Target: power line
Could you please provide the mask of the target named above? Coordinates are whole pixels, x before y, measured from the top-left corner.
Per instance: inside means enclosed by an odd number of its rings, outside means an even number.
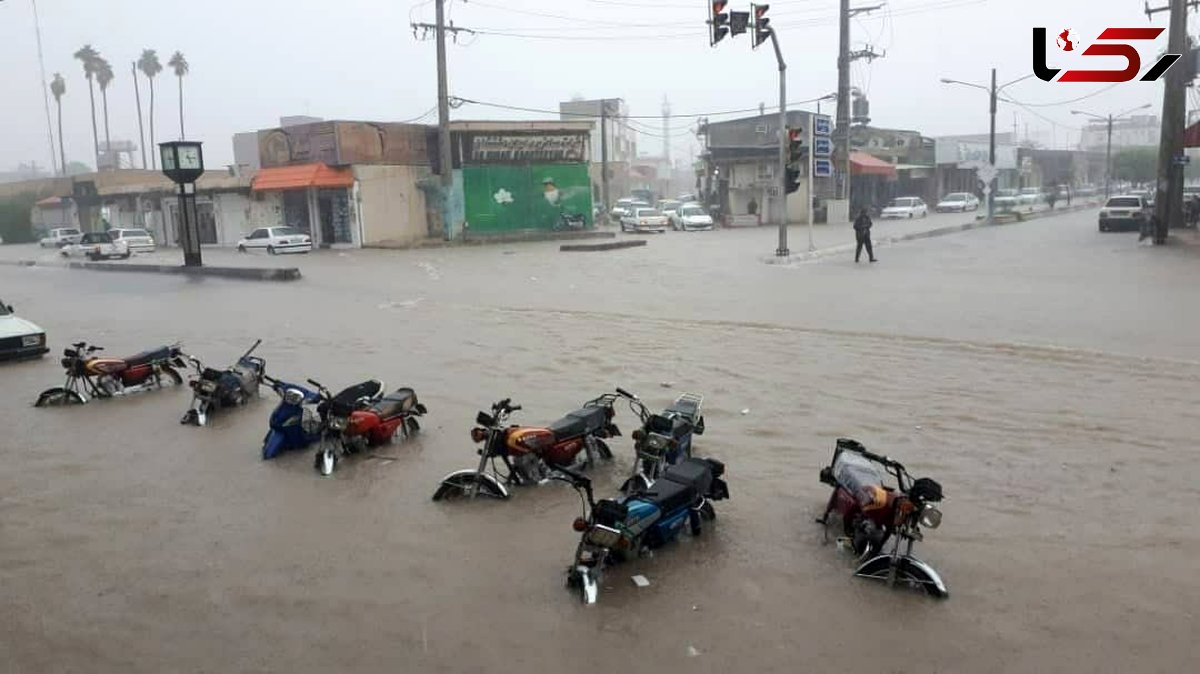
[[[1117,82],[1109,85],[1088,94],[1076,98],[1060,101],[1048,103],[1021,103],[1021,105],[1032,107],[1052,107],[1074,103],[1083,100],[1093,97],[1112,89],[1121,83]]]
[[[471,104],[508,110],[544,114],[597,119],[601,118],[601,114],[565,112],[557,111],[498,103],[481,101],[462,97],[452,97],[452,105],[457,108],[463,104]],[[749,108],[710,112],[681,113],[673,112],[671,117],[713,117],[752,112],[758,112],[760,108],[756,106]],[[645,119],[661,120],[663,115],[622,115],[620,119],[624,120]],[[825,97],[821,96],[810,99],[788,103],[788,107],[813,103]]]

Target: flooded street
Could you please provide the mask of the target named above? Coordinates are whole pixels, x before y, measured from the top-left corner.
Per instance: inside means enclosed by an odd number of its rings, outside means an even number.
[[[1200,380],[1200,257],[1190,250],[1138,248],[1135,235],[1098,235],[1092,211],[878,248],[879,264],[854,264],[850,253],[787,266],[763,263],[776,246],[771,228],[659,236],[643,248],[596,254],[559,254],[555,243],[407,251],[344,251],[281,259],[205,251],[212,265],[228,259],[300,266],[305,279],[294,283],[256,283],[0,266],[0,296],[49,332],[52,358],[0,366],[0,604],[0,671],[279,671],[604,672],[685,671],[1187,672],[1197,660],[1200,534],[1194,519]],[[519,490],[509,502],[431,503],[430,496],[444,474],[477,461],[469,433],[475,412],[506,396],[523,405],[514,423],[545,423],[619,384],[659,410],[684,390],[704,394],[707,427],[694,452],[724,460],[732,498],[717,504],[716,526],[607,573],[598,605],[584,608],[562,583],[577,542],[578,497],[562,483]],[[260,337],[268,373],[291,381],[314,377],[334,389],[370,377],[414,387],[430,412],[417,439],[345,460],[331,479],[317,477],[308,450],[267,463],[258,459],[273,393],[198,428],[178,425],[191,393],[172,389],[68,409],[31,409],[38,391],[62,381],[57,355],[69,342],[87,339],[116,357],[175,340],[211,366],[225,366]],[[823,542],[818,517],[829,493],[817,478],[839,437],[853,437],[943,484],[945,522],[915,549],[945,578],[952,596],[943,603],[854,579],[849,557]],[[612,494],[631,467],[633,416],[619,406],[615,462],[594,472],[598,494]],[[793,250],[806,248],[806,232],[795,228]],[[50,254],[30,247],[6,257]]]

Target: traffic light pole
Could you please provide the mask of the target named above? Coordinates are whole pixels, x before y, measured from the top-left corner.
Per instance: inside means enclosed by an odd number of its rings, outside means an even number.
[[[775,254],[780,257],[786,257],[790,255],[788,247],[787,216],[787,196],[788,192],[787,161],[789,139],[787,129],[786,92],[786,67],[778,41],[775,28],[770,30],[770,36],[777,60],[779,76],[779,165],[778,169],[779,177],[780,210],[779,233],[779,243]]]
[[[815,252],[813,228],[815,215],[814,198],[814,175],[815,161],[814,157],[815,137],[815,120],[810,113],[808,125],[807,150],[808,154],[807,169],[807,191],[806,189],[809,253]]]

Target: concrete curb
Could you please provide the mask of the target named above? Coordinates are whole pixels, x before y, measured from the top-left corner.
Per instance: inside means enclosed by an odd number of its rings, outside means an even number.
[[[559,247],[560,252],[580,252],[603,251],[646,246],[648,242],[644,239],[633,239],[606,243],[592,244],[565,244]]]
[[[535,231],[515,232],[488,236],[480,235],[452,241],[436,240],[425,240],[409,243],[396,243],[382,242],[365,246],[364,248],[394,250],[423,249],[517,243],[566,240],[607,239],[616,238],[616,232],[591,230],[579,231],[555,231],[533,230]]]
[[[195,268],[172,265],[84,262],[71,261],[64,263],[41,264],[33,260],[0,260],[0,264],[12,266],[91,270],[142,273],[152,273],[225,278],[244,280],[277,281],[291,281],[298,280],[302,277],[299,268],[276,268],[224,267],[206,266]]]

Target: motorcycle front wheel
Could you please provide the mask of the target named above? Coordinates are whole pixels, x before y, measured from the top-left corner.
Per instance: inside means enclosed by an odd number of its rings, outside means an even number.
[[[902,557],[895,562],[895,585],[923,592],[929,596],[941,599],[948,597],[948,591],[942,583],[940,578],[936,578],[927,573],[920,565],[912,563],[909,559]],[[855,575],[887,582],[891,568],[891,557],[885,554],[874,557],[865,562],[855,570]]]
[[[323,476],[330,477],[336,468],[338,461],[338,453],[330,446],[318,451],[314,457],[314,468]]]
[[[168,365],[163,365],[161,368],[161,375],[158,381],[160,387],[164,387],[168,385],[173,385],[178,386],[183,384],[183,378],[178,371]],[[164,381],[164,379],[168,380],[170,381]]]
[[[488,476],[481,476],[474,472],[451,475],[443,480],[432,497],[432,501],[453,500],[464,498],[471,493],[471,488],[477,485],[477,495],[497,499],[507,499],[508,495],[496,481]]]
[[[61,387],[55,387],[44,391],[40,394],[34,405],[35,407],[62,406],[80,404],[84,404],[85,400],[77,392]]]

